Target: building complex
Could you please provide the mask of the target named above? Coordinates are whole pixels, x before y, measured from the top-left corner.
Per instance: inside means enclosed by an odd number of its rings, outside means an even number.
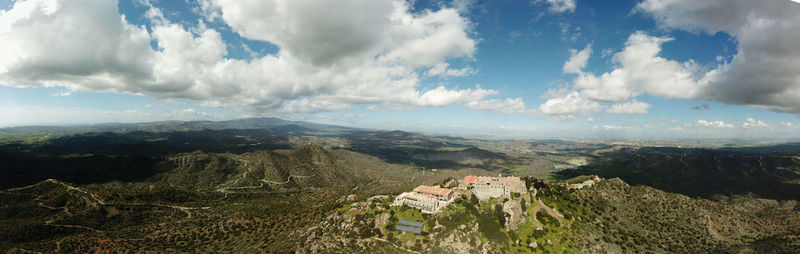
[[[511,193],[526,193],[526,189],[525,182],[518,177],[513,176],[503,177],[480,176],[468,175],[460,182],[459,187],[466,190],[470,190],[480,201],[485,201],[492,198],[507,198],[511,196]]]
[[[510,176],[506,177],[498,176],[499,177],[469,175],[460,181],[458,188],[464,190],[472,192],[480,201],[484,201],[494,198],[509,198],[512,193],[526,193],[527,189],[524,181],[518,177]],[[405,192],[397,196],[392,205],[397,206],[403,205],[418,209],[424,213],[435,213],[449,204],[454,200],[455,194],[454,190],[435,186],[420,185],[411,192]]]
[[[435,213],[440,209],[448,205],[454,199],[453,191],[450,189],[433,186],[422,185],[415,188],[413,192],[406,192],[401,194],[396,197],[393,205],[404,205],[418,209],[425,213]]]

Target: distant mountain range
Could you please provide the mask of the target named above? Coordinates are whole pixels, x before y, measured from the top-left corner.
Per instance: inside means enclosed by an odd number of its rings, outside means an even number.
[[[279,134],[327,133],[332,134],[340,134],[344,131],[349,130],[357,130],[357,128],[321,124],[299,121],[292,121],[275,118],[251,118],[222,121],[166,121],[135,123],[106,123],[87,125],[49,126],[24,126],[0,128],[0,134],[19,134],[26,133],[49,134],[72,134],[90,132],[132,132],[136,131],[151,132],[189,131],[235,129],[267,129]]]

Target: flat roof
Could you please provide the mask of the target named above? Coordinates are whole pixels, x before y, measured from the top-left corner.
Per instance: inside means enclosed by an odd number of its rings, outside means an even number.
[[[402,226],[399,226],[399,225],[394,228],[397,230],[412,233],[416,234],[420,234],[421,232],[421,230],[419,229]]]
[[[407,226],[416,227],[420,228],[424,227],[424,224],[418,222],[414,222],[401,219],[399,219],[398,222],[399,224]]]

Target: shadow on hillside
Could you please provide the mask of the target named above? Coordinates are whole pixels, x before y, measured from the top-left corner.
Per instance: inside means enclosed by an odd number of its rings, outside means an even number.
[[[646,185],[669,192],[678,193],[693,197],[712,198],[716,195],[739,195],[751,193],[761,197],[776,199],[800,199],[800,175],[800,160],[795,157],[779,154],[767,146],[763,152],[755,148],[718,150],[704,149],[655,148],[644,148],[637,150],[624,150],[606,154],[594,164],[555,173],[557,177],[563,179],[583,175],[598,175],[605,178],[619,177],[630,185]]]
[[[227,130],[210,130],[160,133],[146,132],[113,133],[109,132],[80,134],[51,139],[44,145],[31,145],[11,144],[0,147],[0,175],[0,189],[4,189],[32,184],[50,178],[80,184],[98,183],[116,180],[125,181],[140,181],[170,168],[161,162],[167,155],[200,150],[215,153],[243,153],[260,150],[289,149],[288,137],[277,137],[267,130],[255,129],[231,129]]]
[[[375,156],[388,163],[409,164],[430,169],[457,169],[467,167],[481,168],[488,170],[499,170],[497,166],[492,163],[496,161],[503,161],[507,159],[505,155],[480,149],[473,146],[450,142],[451,139],[433,138],[401,131],[381,131],[377,132],[353,131],[344,136],[350,143],[348,150]]]

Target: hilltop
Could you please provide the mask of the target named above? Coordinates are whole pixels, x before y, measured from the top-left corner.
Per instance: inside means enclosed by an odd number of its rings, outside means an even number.
[[[376,131],[325,126],[272,119],[250,119],[228,123],[180,122],[154,123],[141,131],[119,125],[95,126],[114,130],[44,136],[34,133],[0,142],[0,216],[0,252],[69,250],[79,252],[140,250],[158,252],[351,252],[365,249],[375,252],[632,252],[677,253],[686,252],[791,252],[798,248],[798,184],[800,180],[800,150],[797,144],[709,148],[645,147],[628,144],[558,140],[486,140],[437,136],[401,131]],[[395,196],[421,185],[450,185],[468,175],[494,176],[519,176],[538,191],[480,202],[467,195],[430,216],[402,207],[388,207]],[[401,219],[424,223],[422,236],[400,233],[392,227]],[[580,189],[566,189],[595,176],[607,179]]]
[[[366,249],[373,252],[412,251],[432,253],[477,252],[481,253],[548,252],[614,253],[625,252],[688,253],[711,252],[736,253],[790,252],[800,247],[800,240],[797,236],[800,225],[800,208],[795,201],[780,201],[742,197],[735,201],[722,203],[664,192],[647,186],[631,186],[616,177],[578,190],[569,190],[559,185],[551,185],[536,179],[527,180],[540,190],[536,196],[531,193],[519,197],[482,203],[470,198],[461,199],[433,215],[423,214],[405,207],[389,207],[385,201],[371,200],[349,204],[327,217],[324,223],[309,229],[304,233],[306,240],[297,246],[303,252],[324,250],[340,252],[362,251]],[[422,221],[425,225],[423,235],[416,235],[393,230],[393,224],[399,219]],[[521,225],[508,225],[513,216],[508,211],[509,203],[521,203],[524,211]]]

